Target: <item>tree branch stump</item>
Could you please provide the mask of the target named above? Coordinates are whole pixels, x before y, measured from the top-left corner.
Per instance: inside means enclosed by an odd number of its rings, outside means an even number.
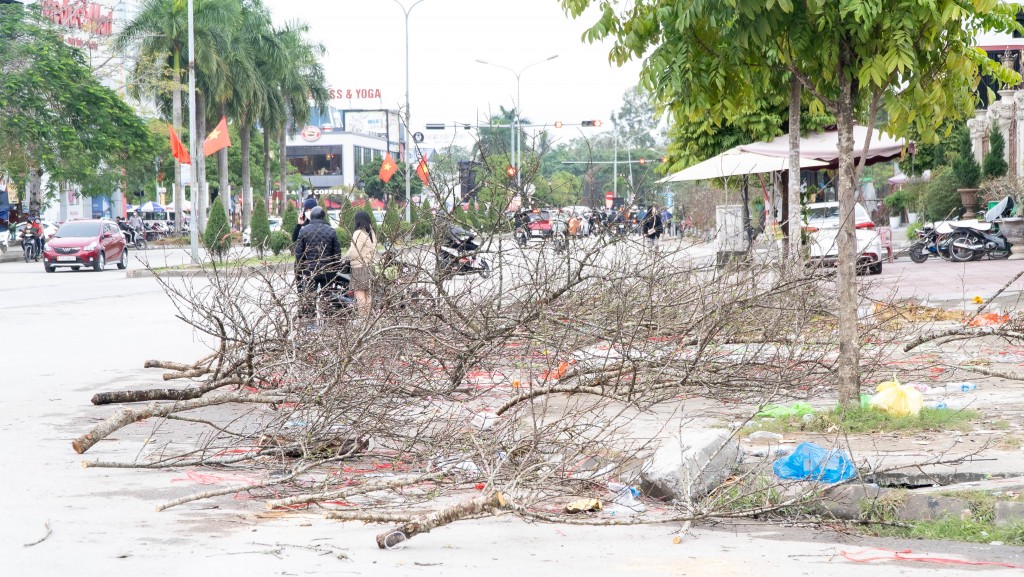
[[[378,535],[376,540],[380,549],[393,549],[401,543],[417,535],[459,520],[463,518],[476,515],[488,510],[503,508],[509,506],[502,493],[496,492],[490,495],[475,498],[397,526]]]

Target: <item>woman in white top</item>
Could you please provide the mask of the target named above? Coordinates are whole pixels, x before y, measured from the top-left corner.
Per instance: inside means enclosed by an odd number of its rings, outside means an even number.
[[[354,228],[351,238],[351,245],[343,258],[350,261],[351,271],[350,287],[353,291],[357,302],[357,306],[365,316],[369,313],[371,301],[370,297],[372,264],[376,253],[376,238],[373,230],[371,218],[365,211],[359,211],[354,216]]]

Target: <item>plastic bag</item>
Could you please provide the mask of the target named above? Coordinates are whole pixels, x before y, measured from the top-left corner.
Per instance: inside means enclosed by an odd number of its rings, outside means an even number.
[[[811,480],[826,483],[837,483],[854,477],[857,473],[856,469],[845,451],[833,450],[828,450],[814,443],[804,442],[797,446],[791,454],[776,460],[773,464],[773,471],[778,478],[789,480]]]
[[[802,417],[807,414],[811,414],[815,411],[808,403],[802,402],[796,402],[787,407],[779,405],[768,405],[755,415],[757,417],[786,418],[791,417]]]
[[[883,382],[876,387],[876,394],[871,398],[870,406],[884,411],[892,416],[918,415],[923,405],[923,394],[912,386],[902,385],[895,378],[891,381]]]

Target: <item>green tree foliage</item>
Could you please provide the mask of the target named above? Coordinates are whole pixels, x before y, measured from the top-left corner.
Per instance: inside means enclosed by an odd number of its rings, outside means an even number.
[[[290,237],[297,225],[298,217],[298,211],[296,207],[289,203],[282,218],[282,230],[287,233]]]
[[[347,247],[348,247],[351,241],[351,231],[343,226],[335,227],[335,233],[341,247],[343,247],[343,251]]]
[[[261,256],[269,247],[270,229],[269,220],[266,203],[262,195],[256,198],[253,215],[250,227],[250,246],[256,250]]]
[[[986,178],[992,179],[1001,177],[1006,175],[1008,170],[1008,163],[1004,157],[1005,151],[1005,140],[1001,131],[997,126],[993,126],[990,135],[990,149],[983,159],[983,171]]]
[[[433,218],[432,208],[428,199],[417,208],[413,234],[415,238],[426,238],[430,236],[432,231],[432,224]]]
[[[203,234],[203,244],[209,252],[219,258],[223,258],[231,247],[230,228],[225,210],[222,203],[213,203],[208,220],[206,229]]]
[[[271,234],[269,244],[271,252],[276,256],[279,255],[286,250],[291,243],[291,238],[289,234],[282,230],[275,231]]]
[[[974,156],[969,130],[965,127],[961,127],[957,133],[957,157],[954,161],[952,167],[954,176],[960,188],[977,188],[982,176],[981,168]]]
[[[129,161],[138,158],[148,159],[151,176],[155,145],[145,124],[114,91],[102,85],[86,64],[81,51],[66,44],[56,26],[40,15],[39,5],[0,4],[0,167],[18,182],[28,181],[31,210],[40,211],[43,197],[38,174],[48,173],[51,187],[62,181],[80,184],[85,195],[109,194],[124,178],[120,170],[132,170],[134,180],[138,177],[139,165]]]
[[[659,124],[651,94],[643,86],[633,86],[625,91],[623,95],[623,103],[619,111],[613,114],[611,119],[620,137],[620,141],[633,148],[653,148],[655,144],[654,134]]]
[[[403,233],[403,222],[399,207],[393,202],[389,202],[387,206],[383,222],[380,228],[381,236],[388,244],[392,244],[399,240]]]
[[[548,178],[540,177],[534,183],[536,187],[534,194],[534,204],[538,206],[559,207],[578,204],[582,198],[582,179],[568,171],[562,170],[553,174]]]
[[[358,170],[358,179],[362,184],[362,190],[370,197],[384,201],[391,199],[405,199],[405,173],[406,167],[405,163],[395,161],[398,169],[386,183],[380,179],[379,174],[381,166],[381,161],[375,161],[362,165]],[[410,182],[410,190],[412,195],[420,194],[423,187],[422,181],[413,172]]]
[[[924,217],[928,222],[956,217],[962,207],[960,197],[957,190],[960,186],[960,181],[953,171],[947,167],[941,167],[933,172],[930,180],[925,187],[923,198]]]
[[[462,226],[470,226],[466,212],[463,208],[461,203],[456,203],[451,213],[451,220],[458,224]]]
[[[1008,32],[1021,29],[1015,20],[1019,6],[986,0],[965,3],[958,0],[874,0],[849,0],[794,2],[790,0],[735,0],[728,2],[672,2],[664,0],[635,0],[628,9],[616,13],[606,2],[595,0],[561,0],[562,5],[573,18],[584,14],[593,3],[603,5],[598,21],[583,34],[587,42],[613,38],[610,59],[618,64],[643,56],[642,84],[652,90],[656,103],[668,108],[677,122],[704,117],[732,119],[752,102],[788,94],[791,79],[814,98],[812,105],[835,116],[838,135],[838,195],[843,229],[839,237],[837,318],[839,338],[844,342],[837,363],[839,403],[846,406],[858,400],[860,384],[857,314],[855,221],[852,217],[858,174],[854,153],[854,117],[860,110],[873,131],[877,117],[885,117],[888,131],[903,136],[913,124],[926,141],[935,141],[935,129],[948,118],[964,118],[974,107],[979,72],[1011,85],[1020,82],[1020,76],[994,62],[974,48],[976,36],[983,31]]]

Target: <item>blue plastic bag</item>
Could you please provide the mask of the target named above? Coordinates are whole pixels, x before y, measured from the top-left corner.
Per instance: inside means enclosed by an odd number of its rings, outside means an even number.
[[[826,483],[836,483],[855,477],[857,472],[855,467],[845,451],[829,450],[816,444],[807,442],[799,444],[790,455],[780,458],[773,463],[773,471],[780,479],[793,480],[811,480]]]

